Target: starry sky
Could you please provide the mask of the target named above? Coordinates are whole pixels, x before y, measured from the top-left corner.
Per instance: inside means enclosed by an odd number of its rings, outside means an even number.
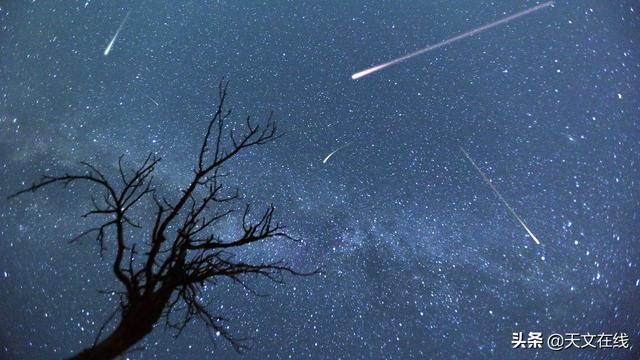
[[[302,2],[124,0],[13,1],[0,2],[0,310],[0,359],[58,359],[90,346],[99,327],[117,305],[117,298],[97,293],[117,286],[106,258],[100,259],[94,242],[67,243],[89,224],[79,216],[90,207],[89,189],[83,186],[57,187],[8,201],[4,198],[42,175],[78,170],[78,161],[90,161],[111,173],[121,153],[132,166],[152,152],[163,158],[155,179],[169,192],[190,180],[196,150],[217,98],[216,87],[221,76],[230,80],[229,104],[238,118],[249,113],[261,118],[271,110],[285,136],[270,145],[249,150],[229,166],[229,185],[241,187],[245,201],[260,206],[275,203],[277,215],[303,243],[273,242],[250,251],[284,259],[300,269],[324,268],[322,276],[288,279],[286,286],[257,281],[255,287],[271,296],[260,299],[227,282],[205,290],[212,309],[230,319],[230,330],[241,337],[254,337],[243,359],[357,359],[459,358],[636,359],[640,342],[640,119],[640,3],[636,1],[565,1],[353,82],[351,74],[536,5],[535,1],[346,1]],[[176,340],[160,326],[144,341],[145,351],[128,354],[131,359],[240,358],[226,342],[207,335],[203,326],[195,324]],[[513,331],[568,332],[627,332],[633,349],[563,351],[511,349]],[[460,152],[462,145],[542,243],[537,246]],[[103,52],[127,13],[131,12],[108,56]],[[344,145],[324,164],[326,155]]]

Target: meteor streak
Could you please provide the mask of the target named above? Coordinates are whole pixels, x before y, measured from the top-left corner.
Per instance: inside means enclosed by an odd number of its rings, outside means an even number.
[[[496,195],[502,202],[520,224],[526,231],[536,244],[540,245],[540,242],[537,238],[531,231],[524,222],[517,214],[514,209],[510,206],[491,181],[484,173],[480,168],[465,150],[461,146],[460,149],[465,156],[477,171],[479,172],[483,179]]]
[[[145,94],[146,97],[150,100],[157,106],[159,106],[159,103],[150,96]]]
[[[140,90],[141,95],[142,94],[155,104],[157,106],[159,106],[159,103],[153,98],[149,95],[145,93]]]
[[[511,21],[547,7],[554,5],[554,1],[548,1],[504,18],[485,25],[470,31],[458,35],[435,44],[406,55],[356,73],[350,77],[355,80],[388,67],[402,62],[411,58],[436,49],[471,36],[494,27]]]
[[[348,143],[338,148],[325,157],[322,163],[326,163],[335,153],[349,145],[351,143]]]
[[[110,55],[109,54],[120,32],[124,26],[129,17],[131,10],[129,10],[126,15],[125,17],[120,24],[120,25],[106,48],[104,51],[104,56]]]

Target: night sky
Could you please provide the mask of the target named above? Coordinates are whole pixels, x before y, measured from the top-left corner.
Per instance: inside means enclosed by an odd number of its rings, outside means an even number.
[[[69,245],[68,240],[92,224],[79,216],[90,208],[90,189],[84,186],[54,187],[9,201],[5,197],[44,175],[79,171],[78,161],[90,161],[112,175],[119,155],[124,154],[128,165],[139,164],[150,151],[163,158],[155,179],[171,194],[190,179],[206,123],[216,104],[219,78],[230,79],[229,103],[238,121],[248,113],[262,119],[270,110],[285,136],[270,145],[249,150],[228,166],[228,185],[240,187],[246,201],[260,208],[275,203],[277,216],[302,243],[278,241],[249,250],[288,261],[301,271],[322,267],[324,274],[308,278],[288,278],[285,286],[257,280],[254,285],[270,297],[260,298],[227,281],[205,291],[216,313],[225,316],[233,334],[255,338],[243,359],[406,359],[410,358],[547,359],[638,359],[640,341],[640,1],[565,1],[355,81],[351,74],[536,5],[535,1],[339,1],[324,2],[9,0],[0,5],[0,359],[58,359],[90,346],[100,325],[117,305],[117,298],[98,291],[117,289],[108,254],[102,260],[92,239]],[[241,357],[225,342],[195,323],[176,340],[160,325],[143,343],[147,350],[129,354],[129,358],[192,359]],[[511,348],[513,331],[550,333],[627,332],[632,349],[535,350]],[[542,244],[536,244],[460,151],[464,147]],[[129,11],[129,16],[107,57],[104,50]],[[325,164],[321,160],[343,145]]]

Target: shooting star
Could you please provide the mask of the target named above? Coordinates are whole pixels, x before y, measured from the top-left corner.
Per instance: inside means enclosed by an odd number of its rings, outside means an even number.
[[[145,93],[140,90],[139,91],[139,92],[149,99],[151,101],[157,106],[159,106],[159,104],[156,100],[146,93]]]
[[[124,18],[121,23],[108,45],[104,51],[104,56],[110,55],[109,54],[112,49],[114,44],[118,37],[120,32],[124,26],[129,17],[131,10],[129,10]]]
[[[399,63],[432,50],[434,50],[452,43],[472,36],[476,34],[494,27],[508,22],[550,6],[554,6],[554,1],[549,1],[522,11],[472,30],[453,37],[401,57],[391,60],[387,62],[353,74],[351,77],[354,80],[358,79],[388,67]]]
[[[157,106],[159,106],[159,103],[150,96],[146,94],[144,95],[150,100]]]
[[[327,162],[335,153],[349,145],[351,144],[349,143],[346,144],[338,148],[325,157],[323,161],[322,162],[323,164]]]
[[[465,150],[461,146],[460,149],[465,156],[477,171],[479,172],[483,179],[496,195],[502,202],[520,224],[526,231],[536,244],[540,245],[540,242],[537,238],[531,231],[524,222],[517,214],[514,209],[510,206],[491,181],[484,173],[480,168]]]

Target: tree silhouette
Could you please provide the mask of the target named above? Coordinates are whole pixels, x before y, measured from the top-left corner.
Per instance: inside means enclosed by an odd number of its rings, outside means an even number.
[[[245,281],[250,276],[264,277],[281,284],[284,275],[312,275],[318,271],[298,272],[282,261],[253,263],[243,261],[234,256],[234,249],[275,238],[297,241],[287,234],[284,227],[273,220],[274,206],[269,206],[259,217],[252,216],[249,204],[238,210],[239,193],[237,189],[230,194],[223,189],[221,168],[239,153],[248,148],[269,143],[279,137],[271,113],[263,124],[254,124],[248,115],[243,130],[240,135],[226,129],[226,122],[232,111],[225,107],[228,81],[221,80],[218,87],[219,103],[208,125],[198,155],[191,182],[184,188],[174,201],[167,200],[153,185],[152,175],[160,159],[150,154],[140,167],[130,172],[125,170],[120,157],[115,183],[90,163],[83,163],[85,172],[60,176],[45,176],[38,182],[14,194],[10,198],[58,183],[66,185],[77,182],[87,182],[97,187],[101,201],[92,196],[92,209],[82,216],[103,216],[105,221],[73,238],[72,242],[89,235],[95,235],[102,256],[108,242],[112,241],[116,244],[112,269],[123,290],[119,292],[119,306],[99,330],[93,345],[76,355],[71,359],[111,359],[126,352],[153,330],[155,324],[163,320],[167,327],[175,329],[178,336],[193,319],[199,319],[212,331],[226,339],[239,352],[246,348],[244,341],[232,335],[223,324],[225,319],[211,313],[202,301],[202,294],[205,284],[215,284],[217,279],[228,278],[254,293]],[[219,228],[220,222],[238,213],[239,230],[237,238],[222,240]],[[132,215],[135,208],[144,208],[143,201],[149,201],[152,216],[145,219],[137,214]],[[108,336],[101,338],[102,333],[110,321],[119,314],[119,323]],[[137,240],[141,236],[131,236],[133,229],[144,228],[145,224],[149,235],[146,240]]]

